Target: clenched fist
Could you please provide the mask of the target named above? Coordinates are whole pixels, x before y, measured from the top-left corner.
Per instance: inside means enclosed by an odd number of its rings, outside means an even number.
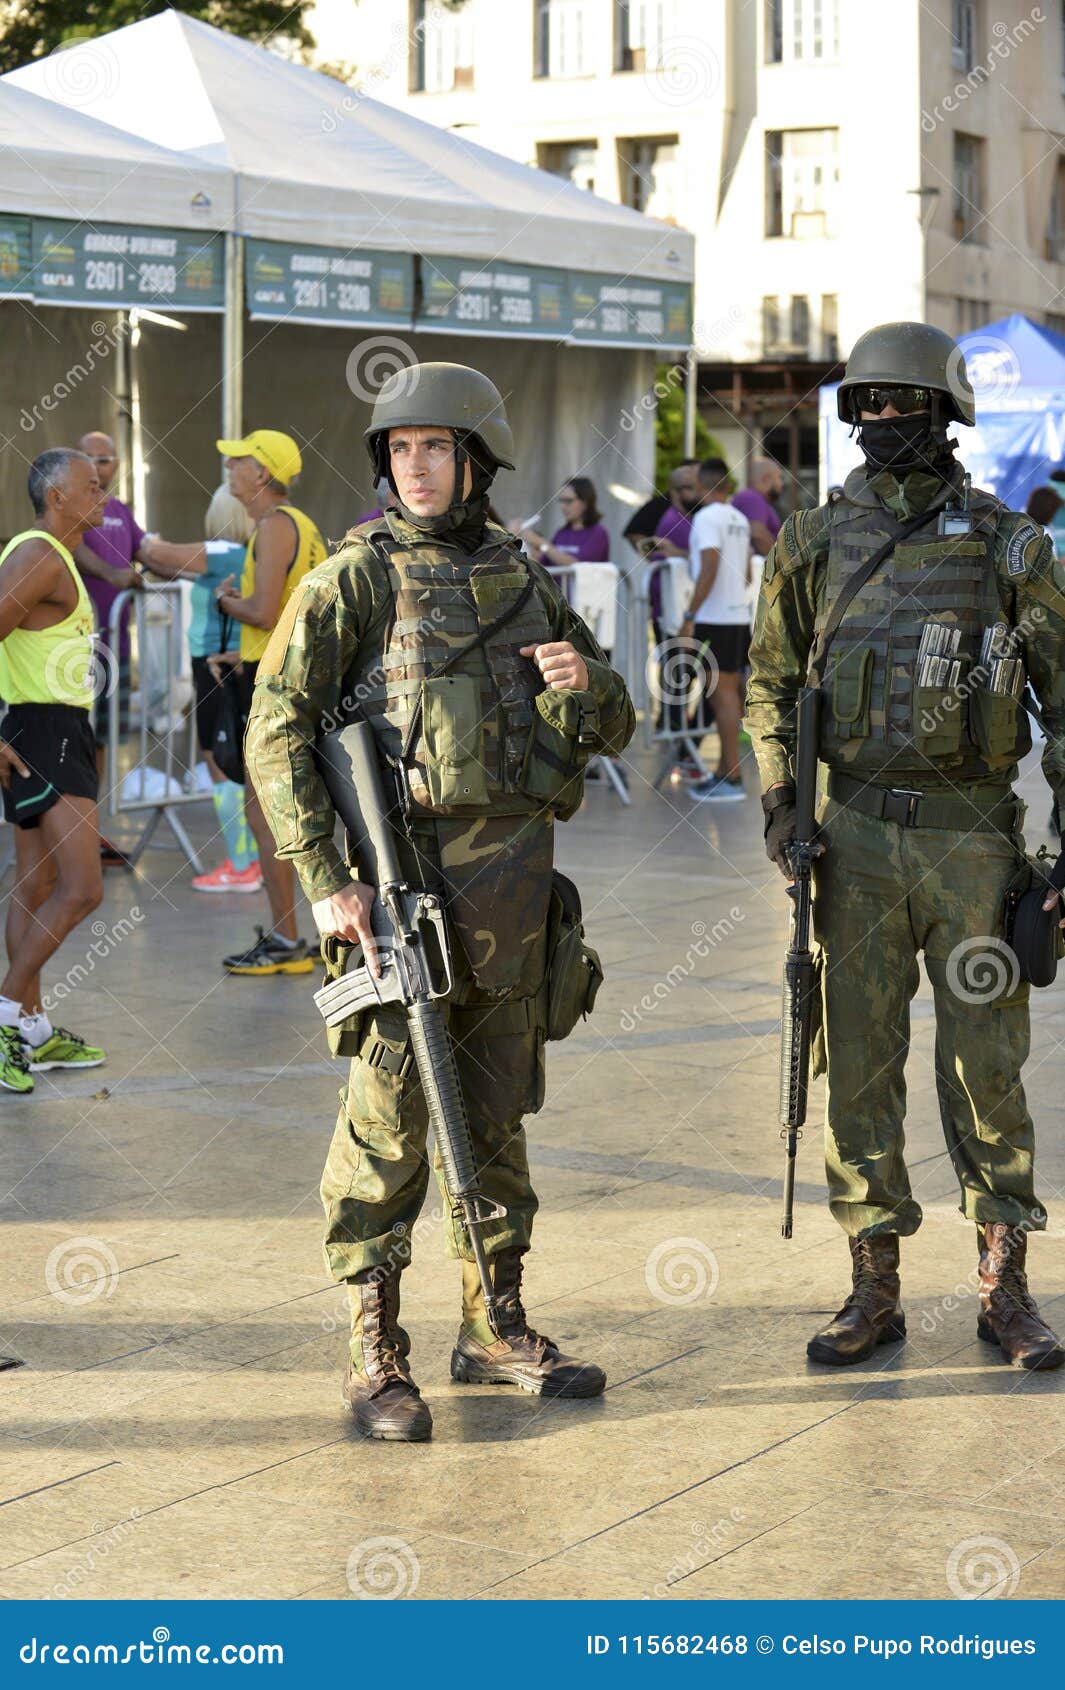
[[[548,688],[555,690],[568,690],[587,691],[589,684],[588,670],[583,659],[570,642],[560,641],[520,647],[521,655],[531,657],[536,664]]]

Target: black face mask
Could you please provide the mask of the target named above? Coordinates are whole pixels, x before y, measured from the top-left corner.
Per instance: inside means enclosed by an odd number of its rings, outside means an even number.
[[[934,440],[931,414],[925,412],[891,418],[878,418],[860,422],[858,429],[858,441],[870,471],[888,470],[899,471],[930,468],[939,451],[939,444]]]

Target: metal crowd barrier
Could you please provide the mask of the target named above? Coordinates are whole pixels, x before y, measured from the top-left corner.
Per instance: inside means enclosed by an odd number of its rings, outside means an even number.
[[[686,559],[669,557],[647,564],[643,568],[641,584],[641,624],[643,632],[642,696],[643,700],[643,742],[646,750],[657,744],[664,747],[664,757],[653,784],[653,790],[659,791],[668,778],[675,763],[682,757],[691,760],[704,777],[709,772],[699,753],[699,743],[703,735],[686,727],[670,728],[667,724],[665,701],[652,698],[651,674],[658,661],[658,648],[651,643],[651,585],[656,575],[660,580],[663,620],[679,625],[683,617],[691,587],[691,578]],[[660,702],[662,707],[662,727],[654,727],[655,707]],[[669,639],[668,634],[662,643],[662,651],[666,649]]]
[[[142,815],[148,817],[137,841],[126,854],[134,864],[151,843],[161,820],[165,821],[195,873],[203,873],[202,863],[179,817],[178,810],[210,799],[194,787],[194,770],[200,759],[194,707],[175,727],[176,695],[188,669],[182,617],[181,583],[173,581],[122,591],[114,601],[108,618],[106,668],[107,675],[109,816]],[[119,681],[120,626],[127,604],[132,606],[131,622],[135,628],[139,671],[138,705],[135,716],[131,709],[128,734],[121,734],[121,691]],[[151,725],[159,703],[167,720],[163,729],[155,733]],[[121,760],[123,744],[133,747],[133,765],[123,772]],[[164,607],[168,614],[155,618],[150,613]]]
[[[610,653],[613,665],[623,676],[636,705],[638,688],[646,688],[645,666],[634,643],[642,618],[638,613],[632,573],[627,573],[613,563],[576,563],[563,567],[549,566],[549,572],[561,586],[570,605],[581,616],[600,645]],[[625,782],[613,759],[600,756],[591,758],[588,767],[598,767],[622,803],[627,806],[632,802]]]

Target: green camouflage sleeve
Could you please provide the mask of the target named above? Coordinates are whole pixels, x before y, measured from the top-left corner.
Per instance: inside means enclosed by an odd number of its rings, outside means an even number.
[[[745,723],[754,745],[763,791],[775,784],[792,780],[795,737],[795,706],[799,687],[804,683],[813,636],[818,593],[823,590],[824,568],[828,552],[829,506],[794,513],[786,519],[766,559],[760,591],[750,655],[751,673],[748,683]]]
[[[545,602],[551,626],[552,639],[571,643],[584,659],[589,675],[588,694],[595,706],[598,718],[595,750],[608,755],[619,755],[632,739],[636,723],[635,712],[624,680],[613,668],[584,621],[569,605],[555,583],[541,566],[533,565],[537,580],[537,588]]]
[[[352,878],[334,842],[335,814],[312,754],[323,720],[336,721],[342,712],[343,682],[374,612],[373,556],[356,544],[309,573],[287,604],[259,664],[245,740],[246,765],[277,845],[277,857],[293,861],[306,895],[312,903],[349,885]]]
[[[995,559],[1000,581],[1013,596],[1012,621],[1020,637],[1025,668],[1043,716],[1046,736],[1041,769],[1065,816],[1065,565],[1055,559],[1051,538],[1026,516],[1009,511],[999,522],[996,537]]]

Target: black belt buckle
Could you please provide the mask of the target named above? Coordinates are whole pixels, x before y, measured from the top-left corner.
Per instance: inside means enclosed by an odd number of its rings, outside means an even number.
[[[916,826],[916,814],[918,803],[923,796],[922,792],[905,789],[889,789],[886,794],[883,815],[884,819],[891,820],[904,827]]]

